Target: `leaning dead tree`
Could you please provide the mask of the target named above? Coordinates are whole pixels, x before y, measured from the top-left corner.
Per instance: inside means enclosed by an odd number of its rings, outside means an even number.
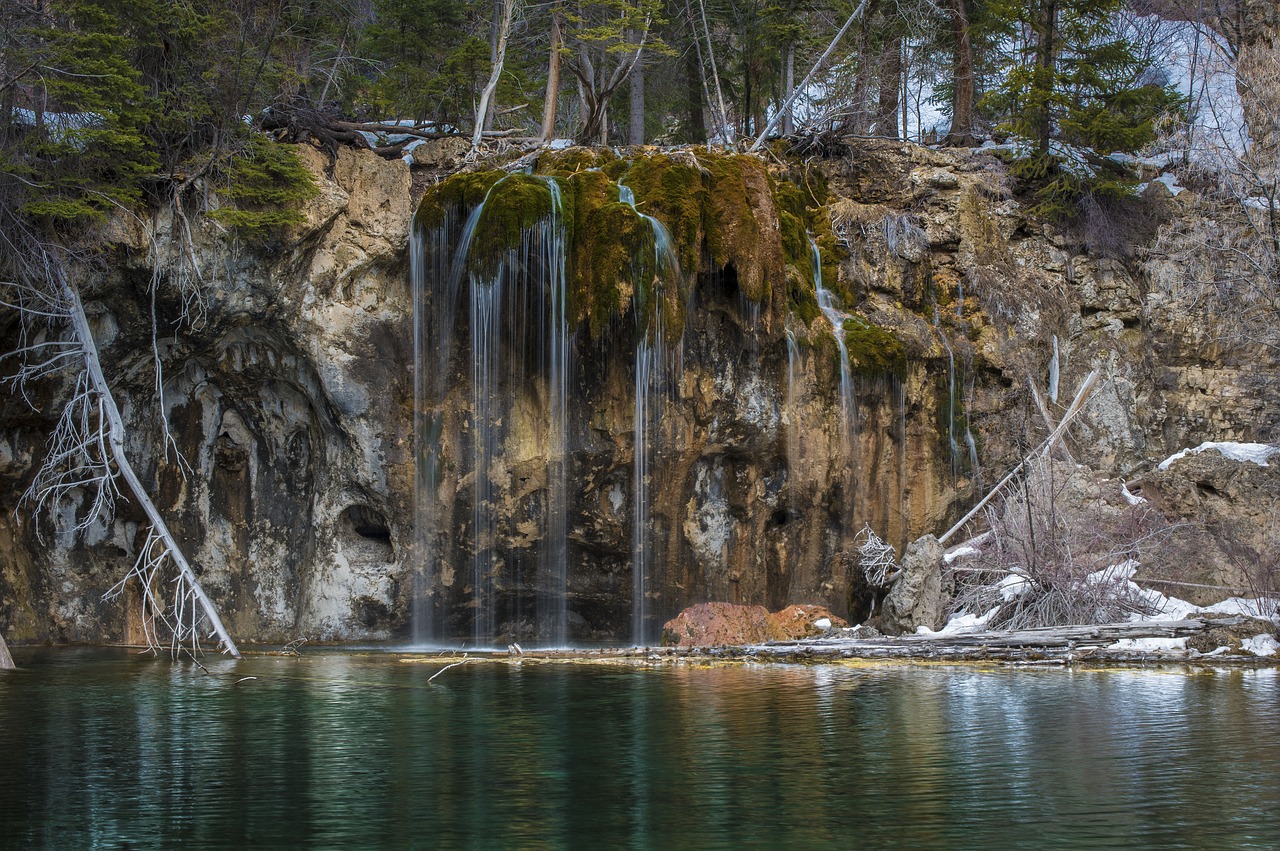
[[[2,633],[0,635],[0,670],[11,670],[16,667],[10,654]]]
[[[108,598],[118,596],[132,578],[142,584],[143,618],[149,645],[154,649],[164,642],[157,625],[164,626],[171,649],[197,652],[202,636],[216,639],[223,650],[236,658],[241,656],[213,604],[126,454],[126,428],[100,361],[98,349],[79,293],[68,272],[84,259],[30,230],[17,228],[5,235],[6,264],[13,280],[0,282],[0,306],[17,312],[18,345],[0,357],[12,363],[4,380],[27,398],[34,381],[66,379],[71,389],[49,441],[49,451],[22,500],[38,515],[74,517],[72,532],[79,534],[95,523],[106,522],[114,515],[116,500],[125,494],[143,510],[149,525],[148,536],[130,573],[107,593]]]

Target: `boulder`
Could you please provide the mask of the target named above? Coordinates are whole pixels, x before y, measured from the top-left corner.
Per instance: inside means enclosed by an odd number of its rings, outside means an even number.
[[[758,643],[778,638],[770,614],[763,606],[722,603],[704,603],[689,607],[663,625],[661,645],[683,647],[740,645]]]
[[[926,535],[909,544],[902,559],[901,570],[885,598],[880,617],[879,630],[888,635],[912,634],[920,625],[936,630],[941,627],[945,614],[945,608],[941,584],[941,571],[943,560],[943,547],[934,535]]]
[[[835,615],[826,606],[793,604],[778,612],[769,615],[773,633],[783,640],[792,640],[820,635],[833,628],[845,628],[849,625],[845,620]]]

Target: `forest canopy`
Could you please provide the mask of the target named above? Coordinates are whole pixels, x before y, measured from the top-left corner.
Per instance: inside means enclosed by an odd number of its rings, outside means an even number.
[[[1181,118],[1184,105],[1156,60],[1159,52],[1139,13],[1118,0],[864,0],[337,0],[12,0],[0,12],[0,187],[5,207],[57,227],[98,219],[106,209],[202,184],[225,187],[237,180],[234,158],[269,159],[272,153],[249,140],[254,127],[272,130],[276,138],[368,145],[396,157],[411,139],[452,133],[479,138],[574,138],[583,143],[632,144],[730,143],[759,135],[774,117],[778,134],[822,132],[968,144],[993,135],[1024,140],[1035,150],[1025,175],[1052,179],[1063,157],[1049,142],[1059,140],[1100,155],[1140,150]],[[822,54],[828,59],[784,114],[778,113]],[[372,132],[402,122],[414,129],[387,145]],[[242,185],[232,195],[252,208],[255,188]]]

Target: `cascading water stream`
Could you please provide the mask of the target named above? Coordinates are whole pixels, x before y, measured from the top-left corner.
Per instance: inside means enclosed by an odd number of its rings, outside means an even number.
[[[849,521],[841,532],[841,536],[854,526],[852,514],[859,477],[858,472],[857,400],[845,335],[845,322],[847,317],[841,310],[837,297],[823,285],[821,254],[816,241],[810,236],[815,290],[820,310],[831,325],[839,354],[840,366],[840,438],[841,456],[845,462],[844,480],[847,488],[846,501],[850,511]]]
[[[456,211],[446,210],[441,224],[427,232],[411,228],[411,280],[414,302],[414,341],[415,529],[414,542],[416,563],[412,634],[415,645],[429,643],[441,637],[437,609],[440,603],[437,582],[441,552],[442,521],[438,499],[441,472],[444,413],[442,409],[448,389],[449,369],[454,347],[454,323],[457,313],[466,259],[483,210],[483,202],[470,211],[459,233]],[[444,287],[431,286],[444,280]]]
[[[787,453],[788,467],[792,477],[798,476],[798,471],[803,470],[803,449],[799,424],[799,399],[797,387],[799,382],[802,367],[799,346],[792,330],[787,330],[785,335],[787,344],[788,358],[787,386],[785,401],[788,420],[787,435]],[[793,495],[797,489],[792,488]]]
[[[823,284],[820,248],[811,237],[810,243],[814,272],[814,283],[818,304],[823,314],[831,325],[840,357],[841,439],[846,458],[852,456],[857,413],[850,362],[845,337],[844,323],[847,317],[841,312],[838,300]]]
[[[633,457],[632,590],[632,644],[641,646],[651,642],[650,613],[648,608],[653,560],[653,537],[650,486],[652,480],[654,440],[662,418],[661,401],[668,387],[665,307],[666,279],[679,280],[679,263],[669,232],[660,221],[637,210],[638,214],[650,225],[654,239],[653,287],[649,305],[636,304],[634,308],[637,324],[633,424],[634,444]],[[619,200],[635,209],[635,197],[632,189],[619,181]]]
[[[536,584],[538,638],[557,647],[567,643],[568,392],[572,362],[567,314],[566,238],[560,188],[553,178],[542,178],[550,195],[550,212],[523,233],[519,244],[492,258],[473,258],[471,246],[489,200],[507,178],[495,183],[458,233],[456,212],[447,210],[442,223],[426,234],[415,229],[411,258],[415,297],[415,429],[417,444],[416,532],[421,568],[415,611],[414,638],[417,643],[464,636],[447,634],[438,611],[443,593],[445,519],[437,496],[444,459],[442,443],[457,320],[464,277],[468,286],[470,343],[472,526],[468,611],[473,615],[467,638],[479,645],[493,643],[496,628],[496,577],[509,557],[499,553],[498,500],[510,487],[509,475],[499,463],[517,392],[531,385],[523,371],[527,363],[545,373],[547,390],[545,421],[547,477],[541,556]]]

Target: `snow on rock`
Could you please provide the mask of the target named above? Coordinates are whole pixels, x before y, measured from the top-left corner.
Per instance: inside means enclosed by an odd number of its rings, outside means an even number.
[[[1147,652],[1187,651],[1187,638],[1147,637],[1148,638],[1121,639],[1108,646],[1108,649]]]
[[[946,552],[943,557],[944,563],[948,565],[956,561],[981,554],[980,548],[991,536],[991,532],[987,531],[957,545]]]
[[[1031,581],[1026,577],[1015,574],[1011,574],[1002,578],[996,585],[1001,598],[1005,602],[1011,602],[1021,597],[1031,589]]]
[[[1242,649],[1257,656],[1273,656],[1280,655],[1280,643],[1275,636],[1263,633],[1244,640],[1241,643]]]
[[[1263,467],[1269,466],[1267,461],[1271,456],[1280,452],[1280,448],[1266,444],[1256,443],[1216,442],[1205,442],[1193,449],[1183,449],[1166,459],[1158,465],[1158,470],[1166,470],[1175,462],[1189,455],[1211,450],[1218,452],[1228,459],[1243,462],[1250,462]]]
[[[1263,197],[1248,197],[1240,200],[1242,205],[1250,208],[1270,212],[1280,209],[1280,200]]]
[[[1112,584],[1125,582],[1131,579],[1136,574],[1139,564],[1135,559],[1129,559],[1123,562],[1107,567],[1090,574],[1085,578],[1085,582],[1090,585]]]
[[[1144,504],[1149,501],[1142,496],[1133,494],[1127,487],[1127,484],[1121,479],[1121,494],[1126,503],[1133,506]]]
[[[982,631],[999,610],[1000,606],[995,606],[982,615],[973,615],[962,611],[952,616],[940,630],[935,631],[923,626],[917,628],[916,633],[920,635],[954,635]]]

